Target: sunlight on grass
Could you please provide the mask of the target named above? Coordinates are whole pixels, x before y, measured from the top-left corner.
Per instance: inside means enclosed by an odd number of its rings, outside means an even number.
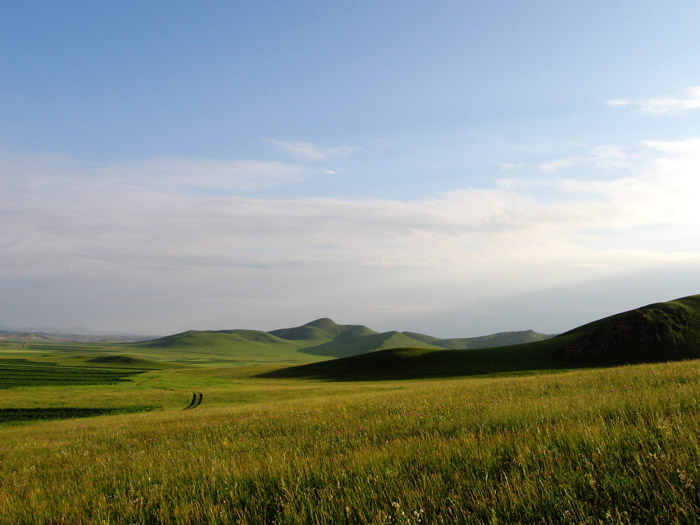
[[[541,517],[550,522],[689,522],[700,510],[697,483],[700,478],[700,397],[700,362],[632,366],[525,377],[378,383],[328,383],[293,381],[253,381],[249,392],[258,391],[259,398],[233,404],[222,394],[205,391],[203,406],[191,411],[165,411],[40,423],[0,429],[0,522],[155,522],[402,523],[437,522],[512,523]]]

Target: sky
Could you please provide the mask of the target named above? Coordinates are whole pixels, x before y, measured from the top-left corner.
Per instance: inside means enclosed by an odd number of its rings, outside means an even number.
[[[299,325],[322,316],[379,330],[411,330],[442,337],[464,337],[525,328],[555,334],[604,316],[654,302],[700,293],[700,7],[697,1],[484,2],[424,1],[325,2],[241,1],[0,1],[0,327],[86,328],[118,333],[167,334],[192,329],[271,329]]]

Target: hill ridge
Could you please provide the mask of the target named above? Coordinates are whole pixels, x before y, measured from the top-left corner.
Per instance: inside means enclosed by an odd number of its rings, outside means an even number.
[[[495,346],[529,341],[516,333],[505,332],[479,338],[443,339],[415,332],[390,331],[379,333],[361,324],[339,324],[328,317],[323,317],[299,326],[268,331],[242,329],[197,331],[191,330],[136,344],[141,347],[154,348],[162,347],[178,353],[211,351],[216,348],[217,355],[243,356],[246,350],[271,353],[277,353],[282,361],[304,361],[345,357],[393,348],[479,348],[485,345]],[[543,338],[551,337],[544,334],[538,334]]]
[[[617,362],[666,360],[693,357],[700,357],[700,295],[692,295],[670,301],[654,303],[600,319],[571,330],[565,334],[578,334],[578,338],[561,349],[560,354],[567,359],[591,360]]]

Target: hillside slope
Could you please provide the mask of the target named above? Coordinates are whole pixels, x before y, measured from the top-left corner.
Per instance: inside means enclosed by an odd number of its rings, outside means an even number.
[[[564,343],[554,338],[533,343],[485,349],[458,350],[415,348],[396,348],[372,352],[366,354],[281,369],[263,374],[260,377],[279,378],[306,378],[333,381],[372,381],[439,378],[494,374],[529,373],[544,370],[556,370],[576,368],[583,366],[576,363],[570,363],[555,357],[555,353]],[[568,342],[573,336],[566,336],[563,341]]]
[[[525,344],[483,349],[461,350],[403,348],[386,350],[336,360],[289,368],[268,373],[266,377],[304,377],[328,380],[370,380],[409,379],[464,376],[484,374],[516,373],[618,364],[674,360],[700,357],[700,294],[662,303],[657,303],[602,319],[579,327],[556,337]]]
[[[392,332],[365,334],[359,334],[347,333],[333,340],[317,346],[303,349],[302,352],[314,355],[319,355],[331,357],[345,357],[354,355],[358,355],[381,350],[395,348],[436,348],[425,342],[414,339],[400,332],[393,331]]]
[[[694,295],[667,302],[657,303],[611,316],[579,327],[566,334],[576,336],[574,340],[561,348],[558,353],[562,358],[571,361],[602,363],[624,363],[671,360],[700,357],[700,295]]]
[[[363,325],[340,325],[328,318],[321,318],[298,327],[288,328],[269,331],[269,334],[286,340],[303,341],[313,341],[326,342],[338,339],[338,338],[357,337],[376,334],[377,333]]]
[[[296,341],[286,340],[263,331],[247,330],[197,331],[193,330],[153,340],[134,344],[125,347],[131,349],[141,349],[148,355],[152,355],[159,359],[188,363],[218,363],[235,362],[248,364],[265,362],[296,363],[318,360],[310,356],[305,356],[298,352],[304,345]]]
[[[545,340],[556,336],[553,334],[544,334],[530,330],[525,331],[516,331],[502,332],[485,336],[468,338],[443,339],[432,342],[433,345],[447,349],[473,349],[490,348],[515,345]]]

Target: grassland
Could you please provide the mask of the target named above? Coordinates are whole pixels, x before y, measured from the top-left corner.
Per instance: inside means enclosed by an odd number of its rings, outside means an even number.
[[[296,353],[276,353],[265,341],[342,341],[377,334],[324,322],[276,333],[223,332],[204,335],[209,344],[193,345],[200,334],[185,333],[150,346],[3,342],[0,351],[0,435],[0,523],[694,523],[700,511],[700,359],[608,367],[617,344],[624,356],[659,361],[669,356],[693,358],[699,324],[694,324],[700,301],[689,298],[603,319],[554,339],[486,350],[392,349],[333,360],[309,354],[298,363]],[[251,353],[268,356],[247,362],[238,341],[228,348],[224,341],[256,338],[262,347],[251,346]]]
[[[107,416],[0,427],[0,522],[108,523],[191,522],[216,523],[455,523],[505,523],[541,521],[553,523],[687,523],[695,520],[700,508],[697,484],[700,479],[700,362],[686,361],[519,377],[349,383],[262,379],[238,376],[249,388],[247,400],[233,385],[211,396],[205,388],[203,405],[192,411],[165,409],[145,413]],[[117,391],[126,396],[139,391],[120,385],[92,387]],[[74,394],[74,401],[95,402],[88,389]],[[213,392],[219,378],[208,378]]]

